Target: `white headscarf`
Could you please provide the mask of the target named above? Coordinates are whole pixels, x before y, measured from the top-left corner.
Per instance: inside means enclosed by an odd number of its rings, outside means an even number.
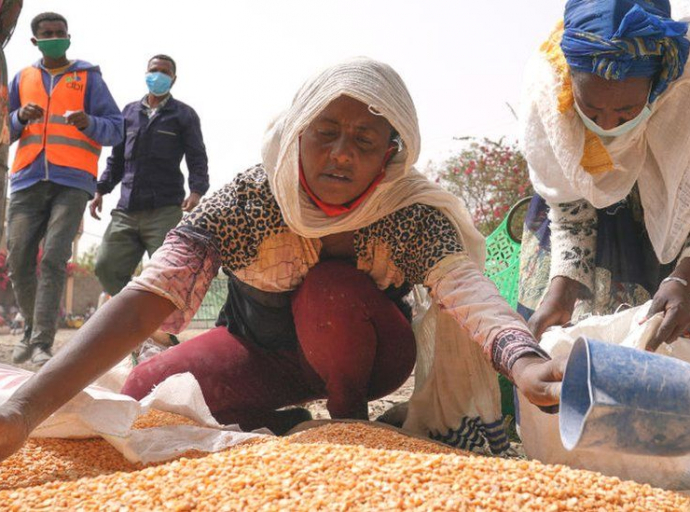
[[[461,200],[430,181],[413,167],[419,155],[421,141],[415,107],[404,82],[390,66],[361,56],[332,66],[306,82],[296,95],[290,108],[281,114],[267,129],[263,147],[263,162],[273,192],[286,222],[292,231],[305,238],[318,238],[334,233],[352,231],[369,225],[404,207],[417,203],[425,204],[437,208],[449,218],[462,238],[465,248],[478,266],[483,269],[484,257],[484,239],[474,226],[470,216]],[[337,217],[329,217],[312,202],[299,183],[299,136],[329,103],[343,95],[351,97],[369,106],[371,112],[384,116],[398,133],[403,141],[403,150],[396,154],[387,165],[384,179],[364,201],[352,211]]]

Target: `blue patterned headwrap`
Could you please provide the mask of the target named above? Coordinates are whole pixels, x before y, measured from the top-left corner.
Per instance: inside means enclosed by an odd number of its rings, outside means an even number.
[[[672,20],[669,0],[568,0],[565,10],[564,31],[561,47],[571,69],[592,73],[609,80],[622,80],[629,77],[656,77],[650,96],[650,102],[654,101],[673,81],[682,75],[690,47],[690,42],[685,38],[689,24]]]

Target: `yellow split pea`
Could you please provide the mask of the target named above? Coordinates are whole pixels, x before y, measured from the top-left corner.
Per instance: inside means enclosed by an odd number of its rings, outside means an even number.
[[[233,510],[400,509],[417,508],[439,510],[646,510],[665,511],[690,510],[690,500],[674,493],[585,471],[533,462],[474,456],[382,429],[360,424],[333,424],[303,432],[287,438],[272,438],[268,441],[245,444],[230,450],[194,459],[184,458],[152,467],[123,470],[99,476],[88,475],[76,481],[56,481],[34,486],[0,491],[0,503],[8,510],[50,509],[117,510]],[[24,451],[0,465],[1,472],[13,458],[36,458],[30,470],[41,472],[41,453]]]

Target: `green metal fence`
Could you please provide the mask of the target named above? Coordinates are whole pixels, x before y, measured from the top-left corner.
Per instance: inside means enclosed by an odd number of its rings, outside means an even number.
[[[200,307],[189,326],[190,328],[199,329],[208,329],[214,327],[219,314],[225,303],[227,297],[228,289],[227,285],[228,281],[226,277],[218,277],[212,281],[211,285]]]

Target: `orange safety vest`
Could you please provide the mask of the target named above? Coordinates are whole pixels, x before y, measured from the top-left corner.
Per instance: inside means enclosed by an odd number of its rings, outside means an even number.
[[[47,161],[53,164],[83,170],[97,177],[98,171],[98,162],[102,146],[82,133],[78,128],[67,123],[65,112],[84,110],[88,73],[84,71],[67,72],[54,87],[50,95],[45,90],[41,69],[34,67],[26,67],[21,73],[19,80],[19,89],[20,105],[34,103],[43,107],[45,114],[41,119],[27,123],[21,134],[11,171],[13,173],[20,171],[32,163],[44,149]]]

